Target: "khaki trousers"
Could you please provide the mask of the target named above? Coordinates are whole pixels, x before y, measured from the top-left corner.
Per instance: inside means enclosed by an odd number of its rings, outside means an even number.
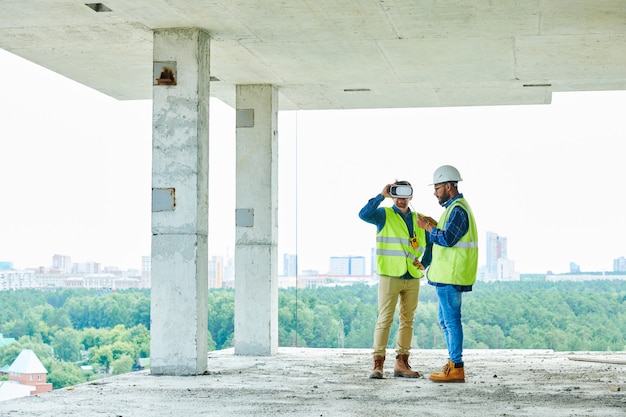
[[[389,337],[390,330],[393,320],[396,306],[399,300],[399,327],[397,337],[397,342],[396,355],[409,354],[413,335],[413,329],[414,315],[418,304],[418,300],[420,285],[420,279],[404,279],[380,275],[378,287],[378,317],[374,333],[373,355],[385,356]]]

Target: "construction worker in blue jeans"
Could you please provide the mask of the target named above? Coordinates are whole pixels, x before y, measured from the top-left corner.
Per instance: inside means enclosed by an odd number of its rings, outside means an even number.
[[[458,182],[462,180],[460,173],[454,166],[445,165],[438,168],[433,176],[434,194],[445,210],[436,226],[429,219],[418,215],[418,227],[423,228],[433,245],[432,260],[427,273],[428,282],[436,287],[439,304],[438,309],[439,322],[445,337],[449,355],[448,361],[439,372],[432,373],[428,378],[435,382],[465,382],[465,375],[463,357],[463,329],[461,319],[462,295],[470,291],[475,282],[478,262],[478,250],[477,229],[473,213],[468,203],[458,189]]]

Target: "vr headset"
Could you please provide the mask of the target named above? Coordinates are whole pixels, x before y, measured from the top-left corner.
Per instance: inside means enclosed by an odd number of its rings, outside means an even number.
[[[411,186],[407,185],[395,185],[391,186],[389,191],[390,195],[394,198],[408,198],[412,197],[413,190]]]

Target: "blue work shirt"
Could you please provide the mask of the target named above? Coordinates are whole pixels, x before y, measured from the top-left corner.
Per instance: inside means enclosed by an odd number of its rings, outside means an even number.
[[[367,222],[377,226],[377,233],[381,231],[385,224],[386,220],[386,215],[385,208],[378,206],[384,201],[385,197],[381,194],[378,194],[377,196],[369,200],[367,204],[359,211],[359,218]],[[409,209],[405,216],[395,205],[391,208],[402,217],[408,229],[409,234],[409,238],[414,236],[414,232],[411,209]],[[427,232],[426,235],[426,248],[421,261],[422,265],[426,268],[430,265],[432,257],[432,245]],[[414,278],[408,272],[401,278],[406,279],[410,279]]]

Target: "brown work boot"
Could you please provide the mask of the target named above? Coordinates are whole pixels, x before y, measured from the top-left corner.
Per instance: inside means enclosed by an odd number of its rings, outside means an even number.
[[[395,364],[394,369],[394,377],[418,378],[421,376],[419,372],[412,370],[408,362],[409,354],[404,354],[402,355],[397,355]]]
[[[430,375],[429,379],[434,382],[457,382],[461,383],[465,382],[464,367],[464,363],[454,363],[449,361],[446,363],[440,372],[435,372]]]
[[[374,360],[374,367],[369,377],[369,378],[374,379],[383,379],[383,367],[385,359],[385,357],[383,356],[375,355],[373,356]]]

